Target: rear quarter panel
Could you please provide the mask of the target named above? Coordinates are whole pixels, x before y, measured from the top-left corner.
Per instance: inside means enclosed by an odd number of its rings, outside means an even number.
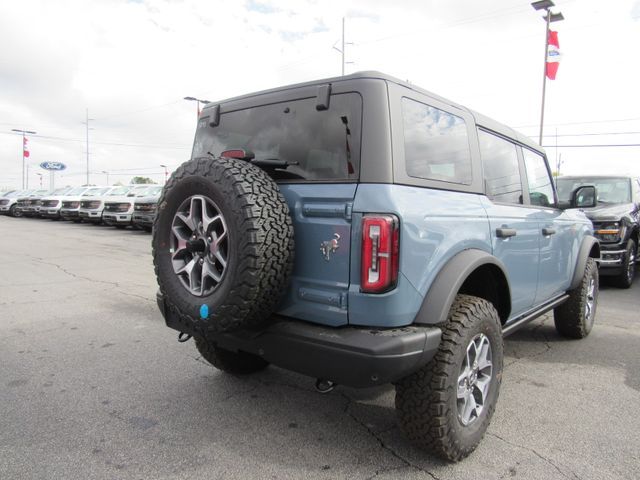
[[[422,303],[423,299],[440,269],[455,255],[464,249],[475,248],[491,253],[491,240],[488,220],[479,195],[400,185],[378,184],[359,184],[354,203],[351,266],[351,276],[349,292],[349,324],[387,327],[397,327],[411,324]],[[400,220],[400,270],[397,288],[385,294],[366,294],[360,292],[361,218],[366,213],[394,213]]]

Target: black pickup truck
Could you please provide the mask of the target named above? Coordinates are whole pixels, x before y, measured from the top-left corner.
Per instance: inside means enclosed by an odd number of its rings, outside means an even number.
[[[560,201],[568,202],[571,192],[576,188],[583,185],[594,185],[597,190],[597,204],[595,208],[584,209],[585,213],[593,223],[595,236],[599,239],[601,248],[601,258],[599,262],[601,276],[613,276],[615,284],[622,288],[629,288],[633,283],[638,255],[640,224],[640,179],[630,176],[564,176],[557,179],[557,188]]]

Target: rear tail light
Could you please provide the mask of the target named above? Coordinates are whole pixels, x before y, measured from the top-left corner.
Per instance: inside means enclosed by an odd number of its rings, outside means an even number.
[[[362,226],[363,235],[362,242],[361,291],[367,293],[381,293],[393,289],[397,283],[399,264],[399,221],[395,215],[369,215],[363,217]]]

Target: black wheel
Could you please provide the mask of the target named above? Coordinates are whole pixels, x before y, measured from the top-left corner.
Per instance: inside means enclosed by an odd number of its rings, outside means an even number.
[[[185,163],[172,175],[163,192],[158,204],[158,213],[154,221],[152,241],[154,264],[159,286],[167,304],[183,322],[192,323],[201,318],[200,325],[205,325],[203,334],[243,329],[260,325],[270,317],[287,286],[293,263],[293,226],[287,205],[275,182],[261,169],[243,160],[224,158],[199,158]]]
[[[142,228],[145,232],[150,233],[152,232],[152,227],[150,226],[143,226]]]
[[[569,293],[569,298],[565,303],[554,309],[554,321],[557,332],[563,336],[576,339],[580,339],[586,337],[590,332],[593,326],[596,313],[599,284],[598,268],[594,258],[588,258],[584,274],[580,285]]]
[[[615,284],[620,288],[629,289],[633,283],[636,269],[636,262],[637,246],[633,239],[630,239],[627,244],[626,251],[622,259],[622,272],[615,279]]]
[[[17,209],[17,204],[16,206],[15,204],[10,207],[10,211],[9,212],[11,216],[16,217],[21,217],[23,216],[21,211]]]
[[[221,348],[212,343],[200,338],[195,338],[196,347],[201,355],[205,359],[215,367],[220,370],[229,373],[239,375],[244,375],[254,373],[264,369],[270,364],[259,356],[241,351],[235,352]]]
[[[412,442],[419,447],[450,461],[458,461],[470,454],[480,442],[490,422],[498,398],[502,375],[503,361],[503,345],[500,319],[496,310],[492,304],[483,299],[467,295],[458,295],[451,308],[447,322],[443,327],[441,343],[435,357],[424,367],[401,380],[396,386],[396,407],[401,427]]]

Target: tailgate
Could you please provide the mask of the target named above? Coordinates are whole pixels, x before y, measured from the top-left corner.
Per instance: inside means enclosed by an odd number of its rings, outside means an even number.
[[[293,220],[295,233],[295,258],[293,274],[289,289],[278,310],[279,314],[313,322],[333,326],[347,325],[348,321],[347,299],[349,286],[351,234],[351,210],[357,186],[356,184],[337,184],[280,184],[279,186],[289,206]]]

